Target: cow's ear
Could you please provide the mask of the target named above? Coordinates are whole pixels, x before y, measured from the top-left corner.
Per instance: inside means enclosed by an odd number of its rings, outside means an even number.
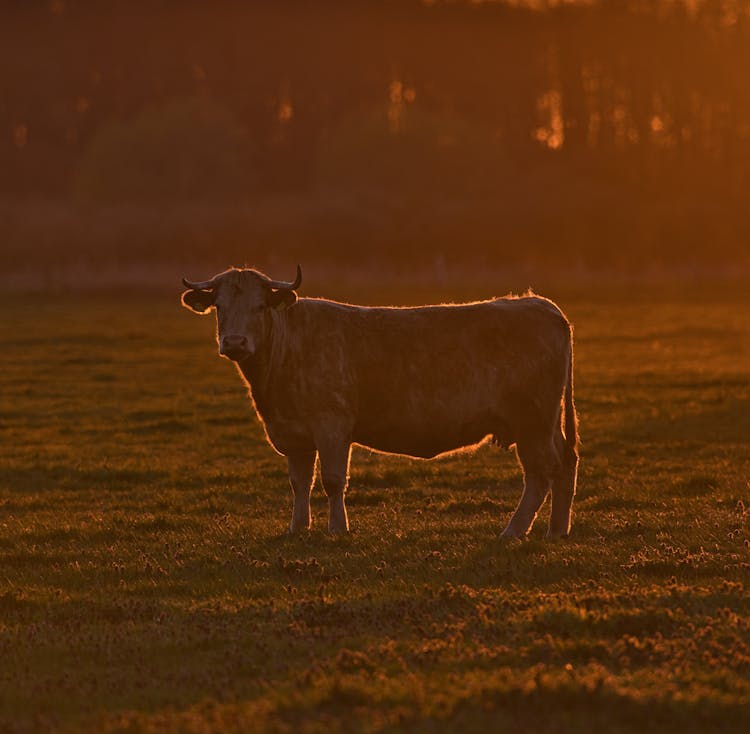
[[[268,300],[269,306],[278,310],[283,310],[296,302],[297,296],[294,291],[283,289],[285,290],[273,290],[269,293]]]
[[[212,291],[194,290],[187,290],[182,295],[181,299],[183,306],[201,314],[205,313],[214,306],[214,294]]]

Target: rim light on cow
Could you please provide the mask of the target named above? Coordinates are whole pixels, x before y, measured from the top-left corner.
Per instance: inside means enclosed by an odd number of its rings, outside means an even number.
[[[358,444],[385,452],[429,458],[491,439],[500,446],[514,446],[524,473],[524,489],[519,503],[502,534],[506,539],[526,536],[548,494],[552,496],[548,535],[561,538],[569,534],[578,467],[578,430],[573,394],[573,333],[567,318],[552,301],[532,294],[470,303],[406,308],[357,306],[323,299],[296,298],[302,278],[299,265],[294,282],[275,281],[256,270],[234,268],[203,282],[184,281],[183,305],[201,314],[216,309],[219,352],[233,361],[246,382],[270,444],[287,459],[294,504],[290,532],[311,527],[310,495],[317,463],[329,504],[329,531],[340,534],[349,528],[344,496],[348,482],[351,445]]]
[[[265,277],[268,286],[276,290],[283,290],[296,291],[300,287],[302,280],[302,274],[301,267],[298,263],[295,281],[288,282],[272,280]],[[217,278],[213,278],[206,281],[195,282],[183,277],[182,281],[185,287],[191,290],[198,291],[206,291],[213,290],[216,284]]]
[[[217,314],[217,339],[220,355],[238,363],[256,355],[260,344],[272,348],[276,344],[275,354],[279,353],[281,324],[270,313],[283,311],[297,301],[296,290],[302,283],[301,267],[297,265],[296,278],[292,281],[273,280],[256,270],[233,268],[206,281],[193,281],[183,278],[183,283],[189,290],[183,293],[182,300],[185,306],[201,314],[215,309]],[[270,321],[276,322],[274,327]]]

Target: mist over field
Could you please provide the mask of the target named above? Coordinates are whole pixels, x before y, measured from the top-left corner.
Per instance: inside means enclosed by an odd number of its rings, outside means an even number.
[[[242,2],[238,0],[30,0],[0,3],[0,662],[0,734],[173,733],[350,734],[602,731],[610,734],[733,734],[750,730],[750,121],[750,3],[746,0],[346,0]],[[580,461],[570,537],[544,538],[552,512],[548,496],[529,534],[500,538],[519,503],[524,482],[516,451],[503,437],[427,461],[354,445],[346,498],[350,532],[329,533],[328,483],[343,480],[318,461],[309,512],[291,496],[286,458],[273,451],[232,360],[264,358],[259,319],[287,337],[308,296],[368,305],[455,304],[526,292],[530,288],[556,302],[574,327],[574,374],[554,412],[575,384]],[[452,399],[484,357],[486,374],[522,374],[535,348],[540,373],[563,354],[568,377],[570,329],[550,303],[526,299],[565,328],[557,349],[532,319],[465,344],[477,322],[432,321],[443,341],[404,328],[401,348],[364,366],[377,379],[413,379],[404,406],[448,366],[467,366],[445,390]],[[347,346],[307,321],[312,348],[295,362],[301,374],[333,355],[351,366],[353,341],[371,348],[379,331],[355,332]],[[345,371],[324,370],[302,396],[334,400]],[[246,272],[222,293],[213,276],[232,265],[261,268],[271,280]],[[265,380],[289,374],[287,361],[271,348]],[[290,430],[309,431],[312,413],[300,398]],[[554,428],[573,446],[573,400]],[[522,420],[540,407],[541,387],[517,409]],[[228,330],[229,290],[246,326]],[[492,385],[479,395],[478,426],[490,412]],[[372,403],[374,415],[395,403],[383,389]],[[417,423],[438,444],[437,427]],[[509,403],[523,402],[508,382]]]

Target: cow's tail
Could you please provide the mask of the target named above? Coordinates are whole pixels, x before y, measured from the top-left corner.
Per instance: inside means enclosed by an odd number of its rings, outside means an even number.
[[[571,455],[578,456],[578,451],[579,438],[578,431],[578,419],[574,402],[573,388],[574,384],[573,373],[574,362],[573,353],[573,330],[571,325],[570,330],[570,336],[568,344],[568,361],[567,380],[565,388],[564,403],[564,428],[566,444],[568,450]]]

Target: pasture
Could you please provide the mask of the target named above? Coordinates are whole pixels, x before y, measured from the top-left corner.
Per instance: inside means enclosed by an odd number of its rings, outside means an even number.
[[[574,289],[540,289],[559,303],[576,327],[576,399],[581,421],[581,466],[571,539],[545,543],[547,503],[526,542],[501,543],[498,536],[520,496],[521,476],[513,455],[491,446],[429,462],[354,451],[348,503],[352,534],[338,538],[325,534],[327,504],[319,485],[313,495],[314,530],[294,538],[284,535],[292,508],[285,463],[266,443],[233,366],[216,355],[213,317],[198,319],[179,307],[177,277],[173,294],[2,295],[0,401],[0,732],[320,732],[651,731],[668,732],[748,731],[750,718],[750,294],[738,287]],[[320,289],[321,293],[369,302],[421,302],[497,295],[490,292],[346,293]]]

